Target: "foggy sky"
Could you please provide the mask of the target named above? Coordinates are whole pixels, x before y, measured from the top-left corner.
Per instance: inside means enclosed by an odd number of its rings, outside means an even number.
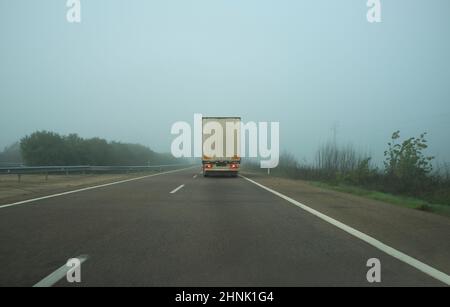
[[[84,138],[97,136],[111,140],[141,143],[159,151],[169,151],[171,142],[170,127],[176,120],[193,121],[194,112],[210,116],[241,116],[244,121],[280,121],[281,148],[311,161],[318,145],[331,138],[335,130],[338,141],[345,144],[350,143],[380,160],[392,132],[400,128],[403,137],[415,136],[424,131],[429,132],[430,151],[440,161],[450,161],[449,123],[450,111],[450,0],[382,0],[382,24],[369,24],[366,19],[366,0],[321,1],[277,0],[168,0],[149,1],[82,0],[82,24],[69,24],[66,20],[66,1],[31,0],[0,1],[0,149],[27,134],[44,129],[64,134],[77,133]]]

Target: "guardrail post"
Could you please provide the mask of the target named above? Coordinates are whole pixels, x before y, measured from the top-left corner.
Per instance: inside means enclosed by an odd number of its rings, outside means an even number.
[[[21,174],[18,174],[18,183],[22,182],[21,181]]]
[[[48,172],[46,172],[45,175],[45,181],[48,181]]]

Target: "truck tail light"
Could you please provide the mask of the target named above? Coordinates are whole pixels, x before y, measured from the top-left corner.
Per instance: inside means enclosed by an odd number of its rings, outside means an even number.
[[[211,164],[205,164],[205,168],[208,169],[210,169],[214,166]]]
[[[233,164],[230,164],[230,168],[233,169],[238,169],[239,167],[239,165],[235,163],[231,163]]]

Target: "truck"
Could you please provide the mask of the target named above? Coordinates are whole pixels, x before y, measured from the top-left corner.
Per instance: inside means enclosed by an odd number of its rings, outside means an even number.
[[[218,175],[229,175],[235,177],[237,177],[240,168],[241,160],[240,148],[241,134],[241,117],[202,117],[202,163],[203,175],[206,177],[213,174]]]

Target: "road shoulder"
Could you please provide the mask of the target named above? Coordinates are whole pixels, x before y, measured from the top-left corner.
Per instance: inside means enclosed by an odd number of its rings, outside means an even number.
[[[411,209],[394,206],[390,204],[349,194],[316,187],[311,185],[304,181],[273,177],[269,177],[260,174],[242,173],[247,177],[257,182],[296,200],[328,216],[369,235],[413,257],[447,273],[450,272],[450,220],[446,217]]]

